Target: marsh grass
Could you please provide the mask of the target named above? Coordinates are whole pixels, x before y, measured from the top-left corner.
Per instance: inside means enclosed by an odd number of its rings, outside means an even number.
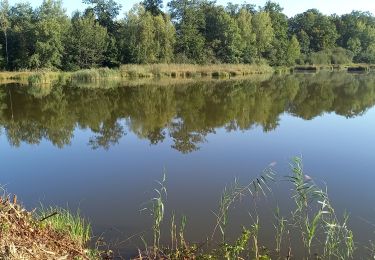
[[[161,181],[155,181],[158,185],[158,187],[154,189],[155,195],[147,204],[145,208],[141,209],[141,211],[148,211],[151,215],[153,218],[153,223],[152,227],[153,233],[153,247],[156,251],[158,249],[160,245],[161,229],[161,225],[164,219],[165,208],[165,204],[167,196],[167,190],[165,185],[166,181],[166,174],[164,173]]]
[[[76,213],[71,213],[69,210],[61,208],[55,207],[51,207],[45,208],[42,205],[37,213],[37,217],[41,220],[42,225],[50,225],[55,231],[66,233],[70,235],[72,239],[84,245],[91,239],[91,224],[82,217],[78,209]]]
[[[271,191],[269,184],[270,181],[275,181],[275,173],[272,167],[270,166],[263,170],[262,174],[257,177],[246,185],[240,185],[237,179],[235,179],[233,184],[225,188],[221,196],[218,212],[214,213],[216,217],[216,224],[212,233],[211,238],[213,239],[218,228],[221,233],[222,241],[225,242],[225,238],[226,228],[228,224],[229,220],[229,213],[232,206],[238,201],[244,197],[250,196],[254,199],[260,195],[266,196],[266,191]]]
[[[184,78],[209,77],[224,78],[257,74],[272,73],[275,71],[269,66],[265,65],[230,64],[195,65],[193,64],[160,64],[138,65],[131,64],[133,65],[122,65],[120,68],[121,76],[125,78],[140,78],[161,77]]]
[[[288,254],[285,259],[291,259],[293,246],[298,247],[302,245],[306,252],[304,259],[352,259],[355,248],[353,234],[347,225],[349,217],[346,213],[341,219],[337,216],[328,196],[328,192],[318,187],[311,178],[304,173],[302,158],[294,157],[290,164],[291,173],[283,180],[292,184],[292,198],[295,204],[295,208],[289,216],[283,216],[278,206],[274,212],[275,239],[276,245],[272,252],[261,244],[261,224],[263,220],[259,217],[257,209],[257,201],[260,196],[265,197],[272,193],[271,183],[275,182],[276,174],[271,166],[267,167],[261,174],[246,185],[241,185],[237,179],[230,185],[225,187],[220,198],[218,209],[214,214],[216,218],[211,238],[204,243],[208,246],[203,249],[202,244],[189,244],[183,237],[187,219],[183,216],[179,230],[176,224],[175,214],[172,214],[170,225],[170,246],[160,246],[160,227],[164,218],[166,189],[164,176],[163,181],[158,182],[158,186],[155,190],[156,195],[151,201],[151,215],[153,216],[154,250],[146,250],[140,253],[138,259],[197,259],[271,259],[270,254],[279,259],[284,257],[280,254],[286,250]],[[231,242],[226,235],[231,213],[234,208],[245,197],[249,197],[253,203],[251,210],[255,212],[252,216],[249,212],[251,223],[248,227],[244,226],[242,234],[235,240]],[[301,244],[291,244],[291,236],[301,237]],[[219,229],[221,237],[220,243],[216,245],[215,234]],[[368,249],[372,255],[375,247],[371,245]]]
[[[76,82],[84,82],[89,83],[101,81],[109,79],[115,80],[113,79],[119,79],[121,75],[120,74],[119,70],[115,69],[103,68],[99,68],[97,69],[91,69],[81,70],[74,72],[70,72],[70,77],[71,81]]]
[[[277,207],[274,214],[274,219],[275,217],[276,223],[274,224],[275,232],[275,236],[276,246],[275,250],[279,253],[281,250],[282,243],[285,231],[286,231],[287,219],[286,220],[284,216],[281,216],[279,207]]]
[[[337,216],[328,196],[327,190],[319,189],[310,177],[304,174],[302,159],[299,157],[295,157],[290,165],[292,171],[292,175],[288,176],[288,180],[294,185],[294,193],[293,197],[297,208],[292,212],[293,220],[300,230],[303,242],[310,257],[313,244],[319,233],[326,237],[323,243],[323,255],[327,257],[336,257],[339,259],[347,259],[352,257],[354,250],[354,241],[352,231],[348,228],[347,223],[349,217],[345,213],[341,221]],[[322,241],[316,241],[317,243]]]

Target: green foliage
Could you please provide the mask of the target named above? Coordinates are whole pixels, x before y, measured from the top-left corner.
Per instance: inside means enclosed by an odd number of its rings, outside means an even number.
[[[163,177],[161,181],[157,181],[158,186],[159,187],[154,189],[155,194],[155,198],[154,196],[149,203],[149,207],[141,210],[148,210],[153,217],[153,227],[152,225],[153,233],[153,248],[156,249],[160,248],[161,226],[162,223],[164,219],[165,209],[165,205],[167,194],[167,190],[165,185],[166,181],[166,175],[164,171]],[[183,232],[184,226],[186,224],[182,224],[182,228],[181,232]],[[185,223],[186,220],[182,222]]]
[[[162,10],[161,10],[163,6],[163,1],[161,0],[143,0],[142,3],[146,11],[146,12],[150,12],[153,16],[157,16],[163,14]]]
[[[178,56],[183,57],[179,59],[194,62],[201,63],[205,62],[208,54],[205,48],[205,42],[206,40],[202,32],[205,30],[205,19],[203,10],[200,5],[199,1],[195,0],[191,1],[187,0],[173,0],[168,3],[169,10],[176,29],[176,44],[175,51]]]
[[[307,62],[340,64],[353,62],[362,63],[375,63],[375,19],[371,13],[354,11],[350,14],[326,16],[314,8],[289,19],[283,12],[283,8],[277,3],[269,1],[257,10],[253,4],[229,4],[225,7],[217,5],[215,1],[197,0],[170,0],[167,4],[169,13],[162,12],[162,0],[144,0],[136,6],[121,19],[117,19],[122,6],[114,0],[83,0],[87,7],[82,14],[74,14],[70,20],[62,6],[62,0],[44,0],[39,8],[33,9],[29,3],[17,3],[10,7],[8,0],[2,0],[0,7],[0,22],[1,68],[9,70],[30,70],[36,69],[69,70],[88,69],[98,67],[118,67],[123,63],[143,64],[158,63],[197,63],[201,64],[224,63],[234,63],[268,64],[272,66],[284,67]]]
[[[0,3],[0,27],[4,35],[4,39],[5,43],[4,42],[5,50],[5,55],[6,67],[10,66],[8,65],[9,61],[8,42],[8,31],[10,27],[9,14],[9,4],[8,0],[1,0]]]
[[[79,210],[74,214],[68,210],[56,207],[51,207],[47,208],[41,207],[37,213],[38,219],[42,220],[40,225],[51,225],[53,229],[57,231],[62,232],[69,234],[71,238],[84,245],[91,239],[91,225],[81,216]]]
[[[336,27],[332,20],[315,9],[310,9],[303,13],[297,15],[290,20],[290,26],[289,28],[290,32],[296,35],[302,46],[302,51],[305,53],[321,51],[321,50],[333,48],[335,46],[336,40],[339,36],[337,32]]]
[[[337,257],[337,259],[347,259],[351,258],[354,251],[353,233],[347,226],[348,216],[345,214],[342,221],[337,217],[329,199],[327,192],[317,187],[310,177],[305,175],[301,158],[295,157],[291,163],[292,175],[288,177],[290,181],[294,186],[294,193],[293,197],[296,204],[296,209],[293,213],[293,218],[296,224],[300,229],[303,242],[310,256],[313,243],[316,239],[320,229],[325,236],[325,242],[323,250],[324,257]]]
[[[295,35],[294,34],[288,44],[286,51],[285,65],[287,65],[291,66],[295,64],[297,59],[301,56],[301,50],[300,45]]]
[[[61,68],[64,49],[63,38],[68,27],[68,20],[63,9],[61,0],[44,0],[41,7],[37,11],[37,20],[35,28],[35,35],[37,39],[35,45],[35,53],[31,57],[33,69],[44,68]]]
[[[256,36],[256,44],[257,52],[259,59],[262,57],[262,53],[264,53],[270,47],[274,37],[274,31],[272,27],[272,23],[271,18],[268,12],[262,11],[257,13],[253,16],[252,23],[253,29]]]
[[[253,30],[252,25],[252,16],[251,12],[250,12],[244,8],[241,8],[239,12],[238,11],[237,20],[238,26],[241,39],[240,43],[241,55],[241,61],[245,63],[252,63],[255,61],[256,57],[256,49],[255,45],[256,35]]]
[[[309,59],[309,63],[314,64],[348,64],[352,63],[353,58],[353,54],[351,51],[344,49],[340,47],[335,47],[337,48],[329,49],[313,53],[311,53]]]
[[[236,63],[240,62],[241,50],[241,41],[242,41],[239,27],[235,19],[230,16],[222,7],[218,7],[213,5],[209,5],[204,7],[205,21],[205,34],[206,44],[209,49],[211,49],[215,58],[224,63]]]
[[[173,57],[173,48],[175,41],[175,30],[168,16],[159,15],[154,17],[150,12],[145,11],[140,5],[139,7],[130,11],[123,22],[124,24],[124,29],[122,32],[124,39],[129,39],[123,43],[124,53],[123,61],[126,63],[168,63],[172,61]]]
[[[104,62],[104,53],[107,48],[108,37],[107,30],[96,22],[94,16],[90,14],[81,17],[79,13],[76,13],[72,19],[72,24],[67,34],[65,46],[66,46],[65,53],[65,58],[64,60],[66,68],[70,70],[86,68],[91,68],[99,66]]]
[[[9,33],[9,60],[8,69],[12,70],[29,69],[33,63],[37,65],[32,67],[41,67],[39,60],[35,61],[36,56],[31,58],[35,51],[36,38],[35,31],[36,21],[34,11],[29,3],[17,3],[10,9],[10,13],[11,29]]]
[[[115,20],[117,16],[118,16],[122,6],[115,1],[113,0],[82,0],[83,3],[88,4],[92,6],[86,10],[86,13],[94,13],[100,25],[106,28],[107,28],[108,32],[111,34],[115,33],[115,26],[116,28]]]

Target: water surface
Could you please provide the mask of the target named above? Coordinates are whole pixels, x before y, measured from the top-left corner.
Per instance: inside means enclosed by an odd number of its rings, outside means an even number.
[[[142,245],[137,237],[127,240],[131,236],[150,231],[150,215],[138,212],[153,195],[154,181],[161,179],[164,169],[167,174],[168,200],[167,204],[168,214],[174,209],[177,216],[188,215],[187,238],[192,241],[201,241],[212,232],[215,220],[212,210],[217,208],[220,194],[224,187],[236,178],[245,183],[251,180],[272,162],[278,162],[275,168],[280,176],[288,175],[288,162],[294,155],[302,156],[307,174],[321,185],[327,185],[331,200],[339,213],[349,211],[356,240],[364,244],[375,239],[375,210],[373,185],[375,181],[375,107],[375,74],[320,73],[262,77],[252,79],[203,81],[166,84],[150,83],[103,89],[55,85],[51,87],[28,87],[15,84],[0,85],[0,142],[1,170],[0,181],[9,192],[17,194],[28,209],[38,206],[40,202],[46,205],[58,205],[81,210],[82,214],[91,220],[96,235],[102,234],[117,249],[129,252]],[[273,196],[268,197],[267,208],[271,210],[277,203],[286,215],[292,208],[289,186],[276,184]],[[242,203],[234,210],[231,225],[233,234],[241,230],[241,226],[250,224],[248,204]],[[269,218],[265,220],[262,243],[270,247],[274,244],[271,224],[272,214],[268,214]]]

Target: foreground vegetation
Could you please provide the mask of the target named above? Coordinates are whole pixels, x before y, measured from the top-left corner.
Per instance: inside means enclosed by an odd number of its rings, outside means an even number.
[[[33,212],[28,212],[17,203],[17,197],[14,196],[12,202],[9,196],[0,196],[0,258],[9,260],[28,259],[98,259],[102,257],[97,250],[89,249],[87,244],[91,237],[91,227],[77,214],[73,214],[66,210],[57,208],[43,209],[37,213]]]
[[[251,4],[234,4],[230,3],[226,6],[217,5],[216,1],[196,0],[169,0],[165,10],[161,0],[143,0],[123,16],[119,17],[121,5],[114,0],[81,0],[88,5],[86,9],[68,16],[62,6],[62,0],[44,0],[39,7],[33,8],[29,2],[19,2],[11,6],[7,0],[0,0],[0,44],[2,48],[0,52],[0,68],[11,71],[47,69],[54,70],[73,71],[101,67],[118,67],[122,64],[154,64],[161,63],[214,64],[230,63],[237,64],[268,64],[272,66],[288,66],[310,64],[344,64],[353,62],[360,63],[375,63],[375,17],[369,12],[354,11],[350,14],[326,16],[314,8],[291,17],[285,15],[281,6],[275,2],[267,1],[264,6],[257,7]]]
[[[166,220],[167,193],[166,176],[160,181],[155,189],[155,197],[151,199],[144,211],[148,211],[153,218],[152,226],[153,240],[148,244],[146,240],[142,239],[145,245],[132,259],[252,259],[260,260],[275,259],[353,259],[356,249],[365,250],[361,245],[355,245],[353,234],[348,225],[348,215],[338,216],[333,208],[332,203],[325,188],[318,187],[311,177],[305,174],[301,158],[295,157],[290,164],[291,173],[285,177],[281,177],[276,174],[273,168],[275,164],[271,164],[258,176],[245,185],[241,185],[238,180],[225,188],[219,201],[218,207],[214,214],[216,218],[212,234],[207,234],[207,238],[199,244],[189,243],[185,237],[185,231],[188,218],[184,215],[179,222],[174,213],[168,223],[169,230],[160,228]],[[112,257],[110,253],[101,252],[97,249],[88,249],[87,244],[90,238],[90,226],[80,216],[58,208],[42,209],[38,214],[27,212],[18,205],[16,196],[11,203],[9,196],[2,196],[0,202],[0,256],[4,259],[68,259],[108,259]],[[295,207],[288,215],[283,215],[278,207],[271,213],[274,229],[274,247],[263,247],[261,235],[265,221],[258,213],[261,203],[262,197],[272,196],[272,188],[275,182],[286,181],[292,188],[291,198],[294,202]],[[247,209],[252,224],[243,226],[243,230],[236,240],[230,239],[227,234],[231,217],[231,212],[236,206],[244,210],[243,204],[246,198],[250,198],[251,206]],[[374,245],[367,247],[366,255],[370,258],[375,257]],[[170,244],[166,245],[161,242],[161,237],[169,236]]]
[[[183,215],[179,227],[176,223],[176,217],[172,215],[169,232],[171,244],[167,246],[160,243],[161,233],[161,226],[165,219],[165,215],[167,196],[166,180],[165,176],[155,189],[155,196],[150,202],[149,210],[153,219],[153,239],[152,246],[148,247],[143,251],[139,251],[139,255],[135,259],[254,259],[258,260],[277,259],[353,259],[355,248],[353,233],[347,225],[349,216],[345,214],[341,217],[336,214],[328,195],[326,188],[322,189],[316,185],[312,178],[304,173],[302,159],[296,156],[290,164],[291,174],[283,178],[278,177],[273,169],[274,164],[269,165],[261,174],[247,184],[242,186],[237,180],[225,188],[220,199],[218,208],[214,213],[216,220],[212,234],[201,244],[189,244],[184,236],[187,218]],[[265,222],[258,213],[261,197],[272,195],[272,182],[286,181],[292,186],[292,197],[295,207],[287,216],[283,216],[278,206],[270,215],[274,215],[274,248],[263,247],[260,237]],[[245,197],[250,197],[251,206],[247,209],[252,224],[247,226],[244,224],[242,233],[234,240],[227,237],[228,228],[232,209],[239,207],[243,208],[239,203],[244,203]],[[374,252],[370,250],[368,255],[373,258]],[[298,241],[293,239],[299,237]]]

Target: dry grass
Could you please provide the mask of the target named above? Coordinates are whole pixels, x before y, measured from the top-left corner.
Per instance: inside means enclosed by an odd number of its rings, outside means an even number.
[[[272,73],[273,69],[267,65],[258,65],[236,64],[217,64],[205,65],[183,64],[161,64],[139,65],[123,65],[120,67],[121,77],[133,77],[137,78],[150,77],[165,77],[180,78],[203,77],[228,77],[252,75],[255,74]]]
[[[94,259],[93,255],[91,251],[85,249],[85,245],[80,241],[72,239],[70,234],[56,230],[51,225],[41,224],[42,221],[34,219],[32,212],[28,212],[19,205],[15,196],[12,203],[8,198],[0,197],[0,259],[5,259],[10,260],[17,259]]]

